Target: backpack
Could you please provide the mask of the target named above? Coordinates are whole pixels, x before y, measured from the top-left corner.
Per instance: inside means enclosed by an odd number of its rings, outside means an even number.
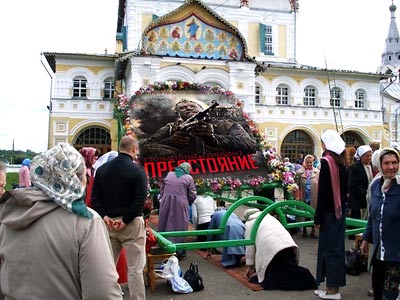
[[[185,272],[184,277],[185,280],[189,283],[193,290],[194,291],[200,291],[204,289],[204,286],[202,278],[199,274],[198,271],[198,266],[196,262],[191,262],[190,265],[189,269]]]

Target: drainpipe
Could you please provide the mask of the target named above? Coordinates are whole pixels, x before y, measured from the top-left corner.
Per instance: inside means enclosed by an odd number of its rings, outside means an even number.
[[[53,85],[53,80],[55,76],[55,75],[48,63],[43,53],[41,53],[41,60],[40,60],[50,78],[50,94],[49,105],[47,105],[47,108],[49,112],[48,129],[48,138],[47,149],[51,148],[50,147],[50,120],[52,109],[52,95],[53,89],[52,91]]]

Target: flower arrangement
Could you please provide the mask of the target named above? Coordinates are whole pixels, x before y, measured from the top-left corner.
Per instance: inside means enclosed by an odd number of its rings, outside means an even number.
[[[293,192],[297,190],[298,186],[295,179],[296,177],[296,173],[293,165],[289,162],[283,162],[279,155],[278,155],[273,147],[267,145],[264,152],[264,156],[267,167],[269,171],[269,175],[271,178],[272,182],[278,182],[282,183],[282,186],[286,188],[288,192]]]

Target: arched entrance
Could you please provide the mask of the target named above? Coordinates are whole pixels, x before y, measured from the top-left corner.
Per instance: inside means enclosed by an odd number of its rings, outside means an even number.
[[[289,157],[291,162],[295,162],[301,153],[304,156],[308,154],[314,154],[314,143],[310,135],[305,132],[301,130],[294,130],[287,135],[284,139],[281,146],[281,153],[282,157]]]
[[[89,127],[82,131],[78,136],[73,144],[75,148],[79,150],[84,147],[93,147],[99,150],[101,154],[111,151],[111,139],[109,131],[101,127]]]
[[[342,135],[341,136],[344,141],[346,145],[346,147],[350,147],[352,146],[356,148],[356,149],[360,146],[366,144],[370,144],[368,143],[369,142],[365,143],[361,136],[353,131],[349,131],[342,133]]]

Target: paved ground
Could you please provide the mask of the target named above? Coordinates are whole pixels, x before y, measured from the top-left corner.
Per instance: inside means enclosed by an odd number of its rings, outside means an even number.
[[[156,280],[156,291],[152,294],[147,288],[147,300],[212,300],[216,299],[243,300],[258,300],[262,299],[275,300],[315,300],[320,299],[313,294],[313,290],[303,291],[282,291],[278,290],[270,291],[263,290],[259,291],[253,291],[231,276],[216,266],[204,259],[194,251],[188,251],[188,255],[180,261],[180,265],[183,271],[188,269],[190,262],[197,261],[199,268],[199,272],[202,276],[205,287],[203,291],[186,294],[175,294],[164,280]],[[373,300],[373,298],[367,296],[367,292],[370,287],[370,274],[365,272],[358,276],[346,275],[347,285],[341,289],[342,300]],[[315,277],[317,253],[317,239],[303,238],[301,234],[294,234],[293,237],[300,249],[300,265],[308,268]],[[243,206],[239,206],[235,212],[242,219],[244,211],[249,207]],[[350,240],[346,236],[346,249],[354,248],[354,241]],[[125,288],[125,295],[124,300],[129,300],[129,291]]]
[[[308,300],[319,299],[313,295],[313,291],[263,291],[265,290],[255,292],[249,289],[241,283],[220,269],[203,258],[193,251],[189,251],[187,257],[180,261],[181,268],[185,271],[192,260],[197,262],[206,288],[202,291],[184,295],[173,293],[164,280],[156,280],[156,289],[155,293],[150,293],[147,289],[147,300],[209,300],[218,299],[241,300],[265,299],[272,300]],[[347,300],[363,300],[374,299],[365,295],[370,286],[370,276],[367,272],[357,276],[353,276],[347,275],[347,286],[341,289],[342,299]],[[315,276],[317,247],[317,240],[308,238],[303,238],[300,233],[293,236],[300,249],[300,265],[308,268]],[[346,247],[349,248],[353,247],[354,241],[346,239]],[[128,300],[128,290],[124,299]]]
[[[200,274],[202,275],[205,287],[203,291],[183,295],[174,293],[164,280],[156,280],[156,290],[153,294],[147,289],[147,300],[169,300],[180,299],[189,300],[193,299],[202,300],[221,299],[238,300],[267,299],[272,300],[276,299],[285,300],[310,300],[317,299],[312,290],[306,291],[263,291],[265,290],[254,292],[231,276],[216,266],[212,264],[193,251],[189,251],[187,256],[179,262],[183,271],[187,270],[191,261],[198,262]],[[367,296],[367,292],[370,287],[370,276],[367,272],[357,276],[347,275],[347,286],[341,289],[342,299],[360,300],[373,299]],[[300,265],[308,268],[315,277],[317,250],[317,240],[309,238],[303,238],[300,233],[292,236],[300,248]],[[346,238],[346,249],[354,247],[354,242]],[[125,295],[124,299],[129,300],[129,293],[125,287]]]

